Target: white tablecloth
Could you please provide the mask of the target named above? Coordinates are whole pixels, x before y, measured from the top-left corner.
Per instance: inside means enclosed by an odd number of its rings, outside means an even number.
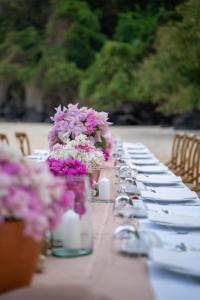
[[[164,269],[154,265],[152,261],[149,258],[148,263],[148,268],[150,280],[155,294],[155,300],[200,300],[200,279],[194,278],[190,276],[178,274]],[[200,248],[200,230],[192,231],[188,233],[182,233],[178,232],[174,229],[169,228],[157,225],[155,225],[146,219],[139,219],[140,229],[151,230],[156,233],[163,242],[176,245],[183,242],[197,248]],[[127,147],[132,146],[129,144],[125,144],[126,155],[128,156],[128,152]],[[200,216],[200,207],[193,207],[196,212],[199,210],[199,218]]]

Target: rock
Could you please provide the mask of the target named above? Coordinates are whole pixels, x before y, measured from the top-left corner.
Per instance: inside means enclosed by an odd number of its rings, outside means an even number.
[[[196,129],[200,129],[200,110],[197,110],[197,109],[190,112],[184,113],[186,114],[181,115],[174,120],[173,125],[176,129],[191,129],[195,130]]]

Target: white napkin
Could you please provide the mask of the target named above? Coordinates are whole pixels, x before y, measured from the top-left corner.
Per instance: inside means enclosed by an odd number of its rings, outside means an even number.
[[[160,175],[150,175],[138,174],[137,179],[137,181],[140,181],[146,184],[157,185],[172,185],[177,184],[181,182],[182,182],[181,177],[177,177],[177,176],[171,174],[169,175],[164,175],[166,174]]]
[[[164,225],[177,227],[190,228],[200,228],[200,216],[196,216],[183,214],[179,213],[172,213],[170,212],[166,213],[162,211],[158,211],[148,210],[147,212],[148,218],[150,221],[156,223]]]
[[[186,201],[195,199],[197,197],[195,192],[193,192],[189,190],[176,189],[176,191],[174,191],[174,189],[166,191],[167,190],[157,190],[157,191],[153,189],[154,190],[146,191],[141,191],[141,197],[145,200],[157,201],[164,202]]]
[[[169,269],[177,268],[184,273],[192,274],[198,276],[200,276],[200,253],[192,251],[184,252],[170,250],[159,248],[152,248],[151,253],[151,257],[154,263],[159,264],[157,265],[165,267]]]

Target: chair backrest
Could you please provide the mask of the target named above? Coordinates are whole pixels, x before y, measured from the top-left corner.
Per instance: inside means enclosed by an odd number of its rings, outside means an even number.
[[[193,162],[192,175],[193,189],[197,192],[199,192],[200,190],[200,137],[197,137],[196,140],[196,148],[194,153]]]
[[[174,138],[173,142],[172,151],[171,168],[175,171],[181,167],[182,158],[184,145],[186,137],[187,136],[183,133],[177,133]]]
[[[29,139],[27,134],[23,132],[15,132],[15,136],[19,145],[21,151],[24,156],[26,156],[31,154],[30,144]]]
[[[181,158],[180,164],[180,168],[179,175],[183,176],[188,174],[191,166],[193,157],[192,157],[195,144],[194,143],[196,136],[193,134],[189,135],[185,135],[184,142],[183,142]]]
[[[8,138],[7,138],[6,134],[0,133],[0,142],[4,143],[9,144]]]

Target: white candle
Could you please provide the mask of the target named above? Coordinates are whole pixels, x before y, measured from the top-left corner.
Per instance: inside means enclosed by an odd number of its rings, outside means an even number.
[[[80,249],[81,247],[81,228],[80,219],[79,215],[75,212],[73,210],[69,209],[64,215],[63,217],[62,224],[62,232],[63,238],[62,236],[63,244],[64,248],[69,249]]]
[[[110,182],[108,178],[104,177],[99,181],[99,199],[104,200],[110,200]]]
[[[58,242],[62,242],[62,241],[64,234],[63,229],[64,231],[63,225],[62,218],[61,221],[54,231],[52,232],[53,236],[53,240],[57,241]]]

